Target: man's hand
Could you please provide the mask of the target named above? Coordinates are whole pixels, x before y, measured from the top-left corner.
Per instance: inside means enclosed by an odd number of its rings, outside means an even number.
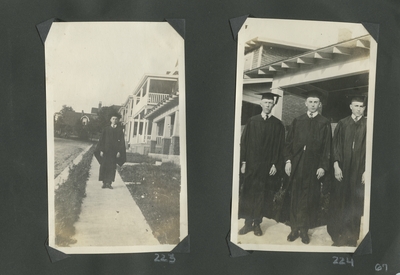
[[[104,155],[104,154],[101,150],[100,152],[100,157],[103,157]]]
[[[244,174],[246,169],[246,163],[242,163],[241,169],[241,173]]]
[[[343,177],[342,170],[341,171],[340,167],[335,167],[334,170],[335,174],[335,178],[339,181],[342,181]]]
[[[118,152],[116,156],[118,158],[120,158],[120,153]]]
[[[362,175],[362,184],[365,184],[365,171]]]
[[[317,177],[317,179],[319,179],[325,175],[325,172],[323,168],[319,168],[316,173]]]
[[[277,171],[277,170],[274,164],[273,164],[270,169],[269,174],[271,176],[275,175]]]
[[[292,167],[290,162],[287,162],[285,166],[285,171],[288,176],[290,176],[291,172],[291,167]]]

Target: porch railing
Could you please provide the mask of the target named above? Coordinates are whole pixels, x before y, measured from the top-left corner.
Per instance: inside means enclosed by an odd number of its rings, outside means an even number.
[[[152,103],[155,104],[160,102],[169,97],[169,94],[150,93],[149,96],[148,103]]]

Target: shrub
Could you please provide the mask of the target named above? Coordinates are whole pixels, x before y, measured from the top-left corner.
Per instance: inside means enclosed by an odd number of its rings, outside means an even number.
[[[89,176],[89,172],[95,146],[92,146],[84,155],[81,162],[77,165],[73,165],[70,169],[68,178],[55,192],[55,243],[59,246],[69,246],[77,241],[71,238],[75,233],[74,223],[78,220],[81,209],[82,202],[85,196],[86,184]]]

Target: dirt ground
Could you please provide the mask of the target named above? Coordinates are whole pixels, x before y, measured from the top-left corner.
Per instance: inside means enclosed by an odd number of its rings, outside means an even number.
[[[55,169],[54,174],[55,178],[67,167],[69,163],[75,159],[85,148],[92,144],[92,142],[83,141],[71,139],[55,138],[54,141],[55,152],[54,169]]]

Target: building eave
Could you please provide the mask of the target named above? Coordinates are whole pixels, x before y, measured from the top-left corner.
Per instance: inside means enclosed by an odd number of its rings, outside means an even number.
[[[305,65],[313,66],[318,60],[326,60],[328,61],[334,59],[336,55],[343,56],[351,56],[355,48],[369,50],[371,35],[364,35],[359,37],[348,40],[324,47],[305,52],[305,53],[293,56],[252,69],[244,72],[245,76],[252,78],[273,78],[277,74],[284,74],[297,69]]]

